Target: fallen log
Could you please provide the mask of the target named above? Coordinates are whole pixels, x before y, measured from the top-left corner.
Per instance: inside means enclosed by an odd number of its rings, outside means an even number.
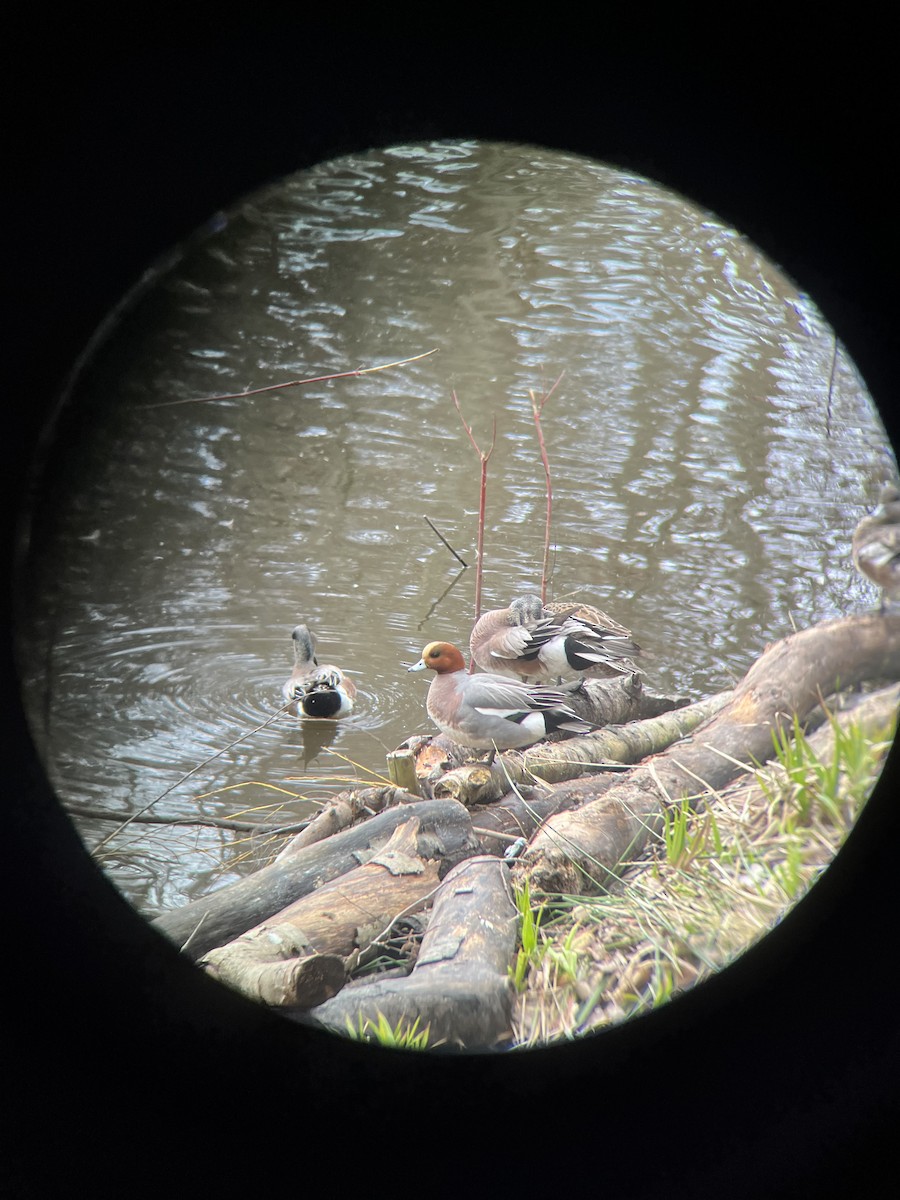
[[[397,804],[410,802],[414,797],[405,791],[390,787],[369,787],[341,792],[310,820],[306,827],[295,835],[279,853],[274,861],[279,862],[307,846],[331,836],[373,815]]]
[[[739,773],[773,757],[773,732],[789,727],[795,714],[801,719],[826,696],[869,679],[900,678],[900,616],[872,614],[827,621],[771,644],[749,670],[726,706],[687,743],[678,744],[634,768],[627,779],[608,788],[602,797],[574,811],[561,812],[548,820],[513,869],[538,892],[591,893],[606,888],[624,860],[639,853],[651,837],[660,835],[663,823],[663,806],[686,797],[694,802],[728,784]]]
[[[726,692],[654,717],[554,742],[544,742],[523,751],[510,751],[497,755],[490,766],[483,762],[469,763],[444,771],[432,769],[429,781],[434,798],[453,798],[467,806],[487,804],[508,794],[511,788],[523,784],[565,782],[591,772],[605,772],[634,763],[683,739],[729,701],[732,693]]]
[[[811,751],[822,764],[829,764],[835,759],[838,730],[845,732],[852,726],[856,726],[869,742],[892,736],[900,704],[900,683],[877,691],[857,696],[823,719],[823,723],[806,737]],[[756,773],[741,774],[717,794],[717,800],[728,801],[733,797],[740,796],[740,806],[736,802],[731,806],[751,810],[768,805],[773,785],[788,787],[791,780],[785,768],[771,761],[766,768],[767,785],[763,788]]]
[[[395,829],[385,846],[366,862],[298,900],[272,918],[204,956],[198,962],[209,974],[250,998],[275,1006],[310,1008],[334,996],[346,983],[346,959],[366,948],[401,916],[420,910],[439,886],[438,860],[424,858],[418,851],[419,820],[414,816]]]
[[[657,692],[648,686],[639,672],[628,675],[619,674],[611,678],[593,679],[584,677],[581,687],[569,693],[568,698],[571,707],[583,718],[597,725],[621,725],[653,718],[670,711],[686,707],[689,702],[686,698],[675,697]]]
[[[344,988],[337,996],[309,1011],[308,1018],[316,1024],[344,1033],[384,1017],[392,1028],[411,1029],[418,1019],[418,1030],[429,1029],[428,1048],[447,1045],[469,1049],[488,1049],[510,1035],[512,1003],[510,972],[516,950],[517,912],[511,891],[508,865],[493,857],[473,857],[457,865],[448,874],[435,895],[433,910],[411,975],[398,979],[393,977]]]
[[[499,801],[486,805],[476,805],[469,808],[474,832],[478,839],[483,853],[503,856],[512,844],[523,839],[527,843],[541,823],[556,812],[575,806],[579,802],[574,798],[567,800],[563,788],[539,789],[522,786]],[[612,784],[614,777],[606,775],[605,782]]]
[[[362,823],[302,849],[279,862],[275,862],[218,891],[155,918],[151,924],[195,960],[273,916],[304,895],[360,865],[387,841],[397,827],[413,817],[419,818],[418,851],[425,857],[452,863],[479,850],[471,826],[471,821],[464,807],[451,800],[436,801],[417,801],[392,807]]]

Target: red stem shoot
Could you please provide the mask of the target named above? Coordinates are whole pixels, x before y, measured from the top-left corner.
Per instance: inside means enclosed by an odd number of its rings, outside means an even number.
[[[492,441],[486,453],[478,446],[471,429],[462,414],[455,390],[451,395],[461,421],[471,443],[479,457],[481,466],[480,497],[477,539],[477,552],[475,586],[475,621],[480,616],[484,534],[486,509],[487,465],[495,447],[497,426],[495,415],[492,420]],[[470,663],[469,671],[473,670],[474,663]]]
[[[538,404],[533,391],[529,393],[532,405],[532,409],[545,476],[546,510],[544,544],[540,593],[542,601],[547,600],[548,573],[550,550],[550,539],[552,519],[552,482],[549,461],[541,423],[541,415],[544,405],[563,378],[564,371],[558,377],[552,386],[542,397]]]

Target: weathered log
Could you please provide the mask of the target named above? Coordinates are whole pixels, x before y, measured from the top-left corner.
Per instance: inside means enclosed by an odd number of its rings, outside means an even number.
[[[556,812],[564,810],[567,806],[565,800],[559,799],[563,790],[557,788],[540,790],[523,785],[514,792],[510,792],[498,802],[487,805],[476,805],[469,809],[474,831],[485,854],[504,855],[513,842],[523,839],[527,842],[541,823]],[[613,782],[613,777],[607,776],[609,782]]]
[[[412,750],[404,746],[387,754],[387,762],[389,777],[394,785],[407,791],[414,796],[420,796],[421,792],[415,768],[415,757]]]
[[[279,862],[305,847],[330,836],[396,804],[408,803],[416,797],[406,791],[390,787],[370,787],[341,792],[310,820],[307,826],[293,837],[275,858],[273,862]]]
[[[835,757],[837,736],[835,724],[842,732],[855,725],[870,740],[891,735],[896,723],[900,701],[900,683],[877,691],[845,699],[839,709],[829,714],[814,732],[807,735],[808,746],[821,763],[830,764]],[[741,795],[741,806],[751,810],[758,805],[767,806],[770,802],[771,786],[762,787],[755,773],[744,773],[735,778],[728,786],[717,793],[717,800],[727,801],[736,795]],[[787,771],[777,763],[769,762],[766,772],[777,785],[782,781],[786,787],[790,782]]]
[[[435,896],[433,910],[413,971],[407,978],[388,978],[349,987],[308,1014],[317,1024],[346,1033],[349,1026],[356,1031],[366,1020],[376,1023],[381,1014],[394,1029],[401,1024],[409,1030],[418,1019],[418,1030],[429,1029],[429,1049],[448,1044],[476,1050],[493,1047],[510,1032],[512,1001],[510,973],[517,941],[517,913],[510,886],[508,865],[493,857],[473,857],[456,866],[446,877]]]
[[[563,812],[548,819],[516,866],[516,872],[528,876],[535,891],[576,893],[602,890],[624,859],[637,854],[662,827],[663,805],[684,797],[698,797],[724,787],[740,772],[773,757],[773,731],[789,726],[795,713],[801,720],[824,696],[870,678],[900,678],[900,617],[874,614],[827,621],[770,645],[753,665],[726,705],[689,743],[678,744],[633,769],[628,779],[617,783],[599,799],[575,811]]]
[[[584,718],[598,725],[611,725],[648,719],[688,705],[686,699],[661,694],[647,687],[639,675],[632,675],[600,680],[585,680],[582,687],[568,695],[568,702]],[[433,782],[471,758],[473,752],[440,733],[429,737],[416,735],[405,740],[394,754],[410,752],[414,755],[416,775],[423,794],[431,796]],[[550,742],[557,744],[558,738],[552,738]],[[551,743],[543,743],[544,748]]]
[[[589,773],[614,770],[623,764],[631,764],[684,738],[729,701],[732,693],[726,692],[697,703],[625,725],[551,742],[544,742],[523,751],[509,751],[497,756],[490,767],[485,763],[469,763],[444,772],[434,772],[431,780],[432,794],[437,798],[450,797],[468,806],[486,804],[507,794],[512,786],[533,783],[536,779],[548,783],[561,783]],[[599,682],[589,681],[587,686],[592,690],[600,686]]]
[[[454,861],[479,850],[466,809],[452,800],[401,803],[362,823],[305,848],[279,862],[275,862],[218,891],[156,918],[152,924],[194,960],[274,915],[304,895],[361,864],[387,841],[396,828],[414,816],[420,819],[418,850],[425,857]]]
[[[270,1005],[309,1008],[335,995],[346,982],[345,959],[370,945],[399,916],[420,910],[439,886],[438,861],[424,859],[417,850],[419,820],[414,817],[396,829],[384,847],[365,863],[294,902],[274,917],[205,955],[198,963],[213,976],[251,998]]]
[[[596,679],[584,678],[581,687],[568,693],[568,703],[583,718],[599,726],[622,725],[636,721],[643,721],[688,705],[688,699],[662,694],[649,687],[640,674],[619,674],[611,678]]]

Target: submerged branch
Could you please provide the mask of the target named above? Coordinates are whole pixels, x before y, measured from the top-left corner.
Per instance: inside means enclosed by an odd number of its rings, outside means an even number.
[[[154,409],[196,403],[205,403],[246,398],[299,386],[330,381],[343,378],[355,377],[415,362],[436,353],[438,348],[434,348],[426,352],[401,360],[365,368],[357,368],[352,370],[269,385],[234,393],[213,395],[204,397],[192,397],[169,401],[158,402],[140,406],[145,409]]]
[[[137,816],[133,819],[135,824],[177,827],[193,827],[222,829],[235,832],[273,836],[280,836],[299,833],[317,818],[305,818],[287,823],[269,823],[257,821],[245,821],[232,818],[194,817]],[[115,822],[121,825],[121,814],[108,812],[88,806],[81,806],[67,803],[63,806],[67,814],[75,818]]]
[[[293,701],[282,706],[262,723],[238,737],[187,771],[177,780],[136,812],[124,820],[101,841],[94,850],[95,855],[115,837],[123,832],[131,825],[138,822],[155,805],[202,769],[245,740],[268,727],[271,723],[287,713]]]
[[[444,536],[436,527],[428,516],[424,516],[425,521],[440,540],[463,567],[467,568],[468,564],[452,546]]]

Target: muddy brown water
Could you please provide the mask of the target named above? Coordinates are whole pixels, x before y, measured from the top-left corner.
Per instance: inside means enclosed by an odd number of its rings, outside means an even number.
[[[91,346],[66,398],[60,436],[39,467],[37,499],[20,580],[19,656],[29,719],[53,785],[65,802],[125,819],[148,806],[159,817],[302,817],[349,782],[385,774],[385,754],[411,733],[430,731],[423,703],[428,680],[405,671],[430,639],[466,642],[473,618],[479,464],[452,402],[453,392],[482,447],[498,432],[488,476],[483,605],[491,608],[540,585],[546,493],[530,403],[559,380],[542,416],[553,481],[552,596],[590,600],[630,627],[647,651],[651,684],[694,699],[732,685],[769,641],[815,621],[871,606],[877,597],[849,562],[850,533],[897,464],[866,386],[810,297],[734,229],[652,181],[574,156],[521,145],[439,142],[380,150],[327,162],[239,202],[147,274]],[[119,888],[146,915],[189,900],[259,864],[262,851],[231,830],[133,824],[106,842],[114,823],[79,817],[79,832]],[[302,619],[318,634],[320,655],[352,672],[360,690],[356,713],[342,724],[306,728],[275,714],[291,663],[290,630]],[[409,365],[248,397],[197,403],[196,399],[393,362],[433,351]],[[427,525],[427,516],[470,565],[464,570]]]

